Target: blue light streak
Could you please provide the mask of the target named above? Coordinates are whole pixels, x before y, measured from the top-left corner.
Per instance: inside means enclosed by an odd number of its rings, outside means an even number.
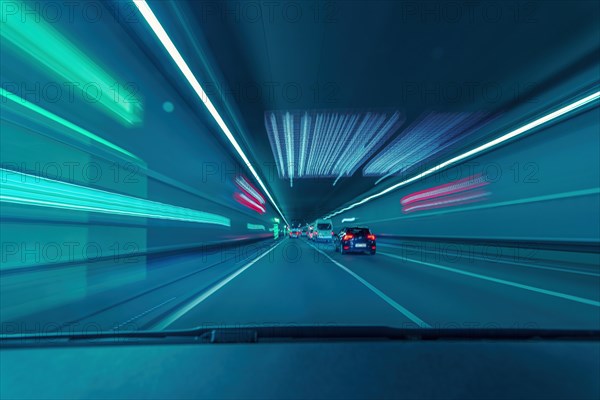
[[[275,111],[265,113],[265,125],[281,179],[288,179],[292,188],[294,178],[336,178],[334,184],[342,177],[352,176],[364,161],[380,148],[383,144],[403,123],[404,119],[399,112],[334,112],[314,111]]]

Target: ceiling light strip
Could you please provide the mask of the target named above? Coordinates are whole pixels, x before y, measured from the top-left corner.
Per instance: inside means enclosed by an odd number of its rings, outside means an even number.
[[[344,169],[340,164],[346,161],[349,157],[348,152],[353,150],[355,148],[355,144],[359,139],[363,135],[359,135],[365,128],[370,117],[370,113],[367,113],[362,119],[360,124],[354,134],[350,143],[347,147],[338,161],[335,166],[335,169],[339,171],[338,176],[334,182],[334,186],[342,176],[347,166],[347,163]]]
[[[332,162],[338,158],[340,154],[340,150],[344,143],[344,139],[346,138],[348,134],[352,132],[353,127],[348,116],[344,115],[341,120],[338,128],[335,133],[335,140],[327,158],[326,161],[327,170],[326,171],[327,175],[332,175],[336,173],[333,169],[334,163]]]
[[[288,173],[289,178],[290,182],[290,187],[293,187],[294,167],[294,160],[293,131],[293,118],[289,112],[284,115],[283,120],[283,129],[285,137],[286,147],[286,157]]]
[[[133,0],[133,2],[156,35],[180,70],[188,81],[198,96],[241,158],[266,194],[274,207],[286,222],[287,220],[269,192],[235,138],[214,106],[191,70],[145,0]]]
[[[304,173],[305,165],[306,154],[308,142],[308,130],[310,127],[311,119],[306,112],[301,118],[301,133],[302,131],[300,154],[300,159],[298,167],[298,176],[302,177]]]
[[[271,123],[273,131],[273,137],[277,151],[277,155],[279,160],[278,167],[279,172],[282,177],[285,177],[285,166],[281,149],[281,145],[278,131],[277,126],[277,121],[274,115],[271,115]]]
[[[316,152],[316,140],[317,132],[320,132],[322,128],[323,118],[322,114],[316,114],[315,128],[313,134],[311,138],[310,152],[308,157],[308,161],[306,171],[306,175],[309,176],[315,175],[313,170],[315,162],[314,160]]]

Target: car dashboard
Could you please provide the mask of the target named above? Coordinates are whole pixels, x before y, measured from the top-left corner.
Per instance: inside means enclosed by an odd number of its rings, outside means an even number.
[[[133,339],[121,340],[82,340],[30,346],[4,345],[1,352],[0,397],[4,399],[43,399],[58,398],[103,399],[131,398],[142,399],[214,399],[229,398],[294,399],[303,398],[325,399],[336,398],[355,399],[378,398],[411,399],[600,399],[600,344],[599,340],[434,340],[344,339],[244,341],[237,343],[205,343],[195,338],[181,341]]]

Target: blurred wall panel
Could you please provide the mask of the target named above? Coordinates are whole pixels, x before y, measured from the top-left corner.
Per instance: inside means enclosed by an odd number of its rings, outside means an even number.
[[[353,225],[368,225],[377,234],[405,237],[462,238],[502,240],[514,240],[599,243],[600,237],[599,224],[590,222],[600,220],[600,172],[598,165],[600,158],[600,110],[595,107],[494,150],[385,195],[334,217],[336,227],[349,224],[341,220],[354,218]],[[411,206],[424,205],[408,212],[401,202],[403,198],[472,176],[482,173],[487,184],[479,189],[487,194],[470,202],[446,201],[452,196],[461,195],[466,197],[475,191],[465,191],[412,203]]]
[[[247,173],[245,168],[217,136],[221,135],[201,103],[190,104],[178,90],[180,75],[165,76],[107,8],[101,3],[93,2],[101,11],[92,23],[84,13],[64,11],[49,21],[38,9],[42,3],[15,1],[2,17],[1,120],[0,157],[2,200],[0,204],[2,322],[48,309],[145,278],[147,271],[146,254],[244,240],[273,238],[272,232],[248,228],[257,225],[272,227],[275,214],[270,205],[260,214],[243,207],[234,200],[234,176]],[[171,66],[165,53],[163,61]]]

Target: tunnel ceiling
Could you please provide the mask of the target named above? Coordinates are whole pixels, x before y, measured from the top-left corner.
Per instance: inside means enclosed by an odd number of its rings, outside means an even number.
[[[244,132],[240,132],[256,165],[266,179],[281,207],[290,220],[308,222],[373,189],[375,184],[382,188],[400,179],[386,164],[403,154],[413,162],[430,161],[469,146],[485,129],[477,130],[548,84],[565,66],[556,61],[558,52],[585,52],[579,41],[593,26],[593,13],[587,13],[585,7],[562,8],[558,2],[540,3],[531,2],[510,6],[498,4],[486,10],[476,6],[470,14],[454,15],[442,5],[433,5],[429,14],[418,8],[415,15],[403,2],[332,2],[317,19],[314,12],[316,3],[295,3],[303,15],[284,18],[281,7],[269,11],[263,7],[263,18],[256,19],[254,10],[241,8],[244,2],[212,2],[210,12],[204,2],[190,3],[192,15],[203,34],[220,72],[243,121]],[[346,175],[317,173],[294,177],[292,187],[288,176],[282,176],[275,143],[266,126],[270,115],[278,116],[280,132],[287,111],[294,115],[295,139],[302,141],[302,116],[310,113],[314,124],[318,115],[358,116],[368,113],[400,113],[402,121],[369,152],[359,155],[357,164]],[[347,140],[357,135],[355,131],[345,133],[339,129],[340,152],[329,156],[329,161],[350,158],[352,148],[363,145],[368,136],[349,147]],[[331,137],[336,132],[313,126],[306,135],[311,139],[315,132],[325,133],[326,140],[320,139],[326,153],[335,142]],[[444,154],[430,150],[441,142],[450,143]],[[301,144],[296,143],[294,162],[300,158]],[[432,135],[449,126],[454,127],[432,139]],[[329,162],[314,154],[311,162]],[[279,142],[285,158],[286,143]],[[305,153],[304,170],[310,155]]]

